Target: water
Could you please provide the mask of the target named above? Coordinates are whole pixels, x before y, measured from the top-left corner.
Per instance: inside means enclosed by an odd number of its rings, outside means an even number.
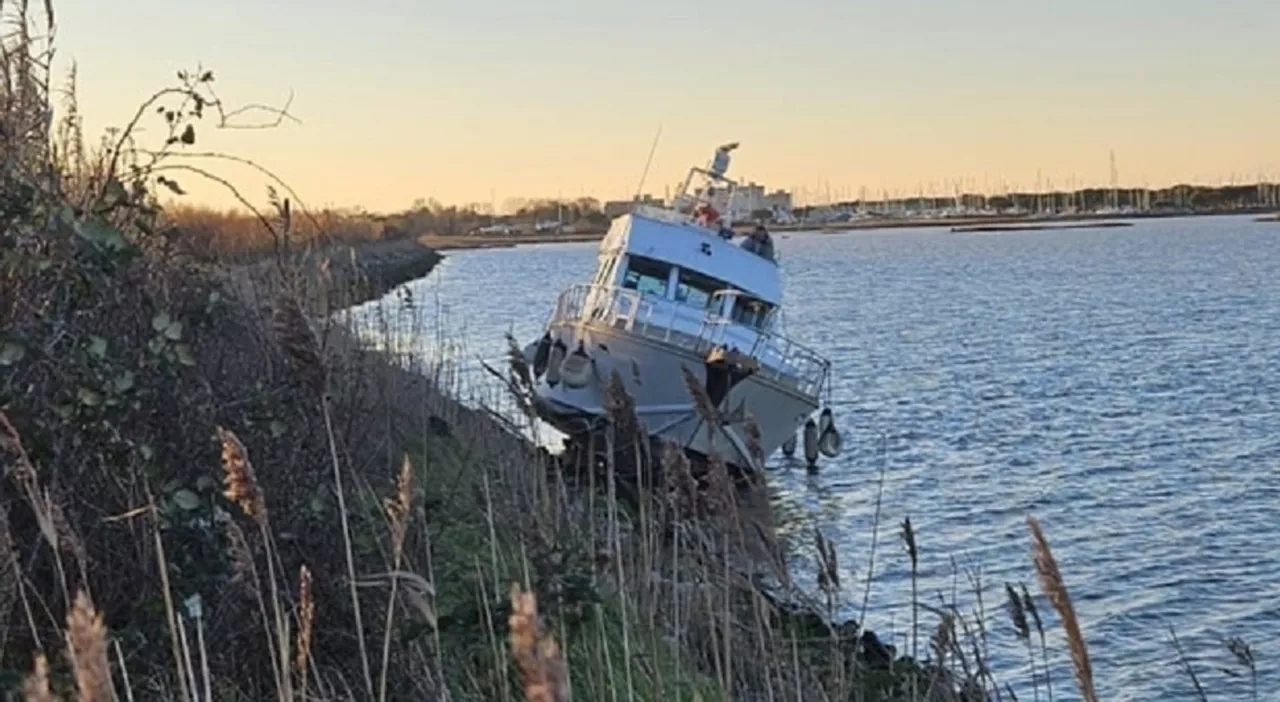
[[[835,370],[833,404],[846,452],[813,477],[776,455],[771,478],[780,528],[807,546],[816,527],[839,546],[851,616],[859,612],[871,547],[878,477],[884,474],[876,575],[869,599],[868,625],[901,646],[910,621],[907,561],[897,525],[910,515],[920,541],[922,600],[936,605],[939,590],[971,607],[973,590],[962,569],[981,569],[996,672],[1011,682],[1026,678],[1025,657],[1002,610],[1004,581],[1026,580],[1036,592],[1025,516],[1040,517],[1074,598],[1104,700],[1193,699],[1190,680],[1180,672],[1167,630],[1171,623],[1211,696],[1247,700],[1248,685],[1219,671],[1232,662],[1220,642],[1224,636],[1243,636],[1259,651],[1263,695],[1280,688],[1273,634],[1280,622],[1280,486],[1280,284],[1280,228],[1239,217],[1138,221],[1132,228],[988,234],[952,234],[940,228],[831,235],[796,233],[776,241],[787,281],[787,333],[831,357]],[[433,275],[409,285],[418,300],[433,300],[449,329],[468,340],[469,356],[500,357],[508,328],[524,343],[535,338],[560,289],[590,277],[595,261],[594,243],[451,253]],[[796,556],[797,581],[813,583],[812,565],[803,552]],[[1070,685],[1061,656],[1054,675],[1059,698]]]

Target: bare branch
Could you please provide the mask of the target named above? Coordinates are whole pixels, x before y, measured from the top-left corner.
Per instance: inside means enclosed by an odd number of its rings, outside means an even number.
[[[267,129],[277,127],[286,119],[300,125],[301,121],[288,112],[294,98],[294,92],[291,90],[283,108],[277,108],[260,104],[249,104],[228,112],[222,112],[220,99],[215,101],[220,117],[219,128],[228,129]],[[239,124],[231,124],[230,119],[252,111],[261,111],[276,115],[274,121],[261,123]],[[209,93],[214,94],[210,86]]]
[[[126,142],[130,138],[141,119],[157,102],[167,96],[174,95],[188,95],[185,88],[171,88],[161,89],[141,104],[133,117],[121,133],[112,152],[106,175],[108,180],[115,176],[119,157]]]

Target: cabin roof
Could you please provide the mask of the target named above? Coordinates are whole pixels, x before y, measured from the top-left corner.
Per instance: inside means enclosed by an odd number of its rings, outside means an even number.
[[[600,246],[600,251],[612,253],[624,252],[656,259],[718,279],[773,305],[781,305],[782,291],[780,271],[776,263],[739,246],[740,241],[726,241],[710,230],[666,212],[647,212],[635,211],[615,219]]]

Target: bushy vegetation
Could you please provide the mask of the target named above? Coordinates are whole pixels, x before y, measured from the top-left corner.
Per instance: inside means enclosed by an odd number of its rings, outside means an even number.
[[[49,48],[30,29],[35,18],[52,35],[52,9],[7,6],[0,96],[0,570],[0,691],[29,700],[515,700],[986,700],[1001,694],[987,664],[986,623],[954,608],[912,610],[931,619],[933,634],[898,652],[858,623],[829,621],[846,589],[835,549],[819,534],[821,594],[813,603],[790,585],[767,520],[752,517],[752,491],[733,488],[722,463],[698,470],[669,448],[633,460],[572,463],[531,447],[501,418],[457,403],[449,370],[396,352],[398,334],[431,334],[411,299],[385,303],[371,343],[352,334],[338,311],[386,287],[356,268],[338,284],[332,257],[297,251],[298,239],[357,241],[369,233],[295,210],[294,198],[276,197],[233,242],[191,251],[193,214],[162,210],[157,192],[182,192],[178,177],[218,177],[173,156],[234,115],[213,92],[213,73],[193,70],[143,104],[134,122],[95,149],[84,147],[71,101],[57,125],[50,119]],[[1055,615],[1063,622],[1079,689],[1094,700],[1087,649],[1049,545],[1034,521],[1030,522],[1044,599],[1010,585],[1007,619],[1028,648],[1037,690],[1047,686],[1045,621]],[[617,446],[634,445],[635,418],[625,393],[614,389],[611,409]],[[265,263],[227,268],[204,259],[249,250],[270,255]],[[498,372],[517,400],[528,397],[524,369],[515,355],[509,368]],[[144,120],[159,121],[168,134],[144,149],[132,130]],[[916,567],[917,540],[908,520],[897,553]],[[773,567],[766,579],[742,565],[749,552]],[[661,479],[638,491],[636,475]]]

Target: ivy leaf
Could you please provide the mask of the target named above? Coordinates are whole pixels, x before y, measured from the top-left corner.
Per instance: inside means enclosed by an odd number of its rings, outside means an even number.
[[[195,131],[193,125],[187,124],[180,137],[181,144],[188,145],[194,144],[195,140]]]
[[[74,221],[71,226],[74,232],[82,238],[108,250],[118,251],[127,247],[127,243],[120,231],[100,218],[95,217],[87,219]]]
[[[0,366],[6,367],[14,365],[25,356],[25,347],[17,342],[10,341],[6,341],[0,344]]]
[[[183,323],[174,319],[164,330],[164,336],[171,341],[178,341],[182,337]]]
[[[90,342],[88,348],[88,353],[93,357],[100,360],[105,357],[107,349],[107,341],[102,337],[94,335],[90,337]]]
[[[190,489],[182,488],[173,493],[173,500],[178,507],[186,511],[192,511],[200,506],[200,498]]]
[[[77,393],[77,398],[79,402],[87,407],[96,407],[101,405],[103,399],[101,394],[89,388],[81,387]]]
[[[153,317],[151,321],[151,325],[154,331],[159,332],[163,332],[171,325],[172,321],[167,311],[163,311]]]
[[[188,367],[194,367],[197,363],[193,352],[189,345],[185,344],[180,344],[175,347],[176,358],[179,363]]]
[[[324,499],[321,495],[317,494],[312,496],[308,502],[308,508],[312,515],[316,517],[320,517],[324,515],[326,508],[326,504]]]
[[[105,207],[110,208],[128,199],[128,194],[122,183],[118,180],[113,178],[105,185],[101,204]]]
[[[121,393],[126,392],[134,387],[135,377],[134,372],[126,370],[114,380],[114,387],[117,392]]]

